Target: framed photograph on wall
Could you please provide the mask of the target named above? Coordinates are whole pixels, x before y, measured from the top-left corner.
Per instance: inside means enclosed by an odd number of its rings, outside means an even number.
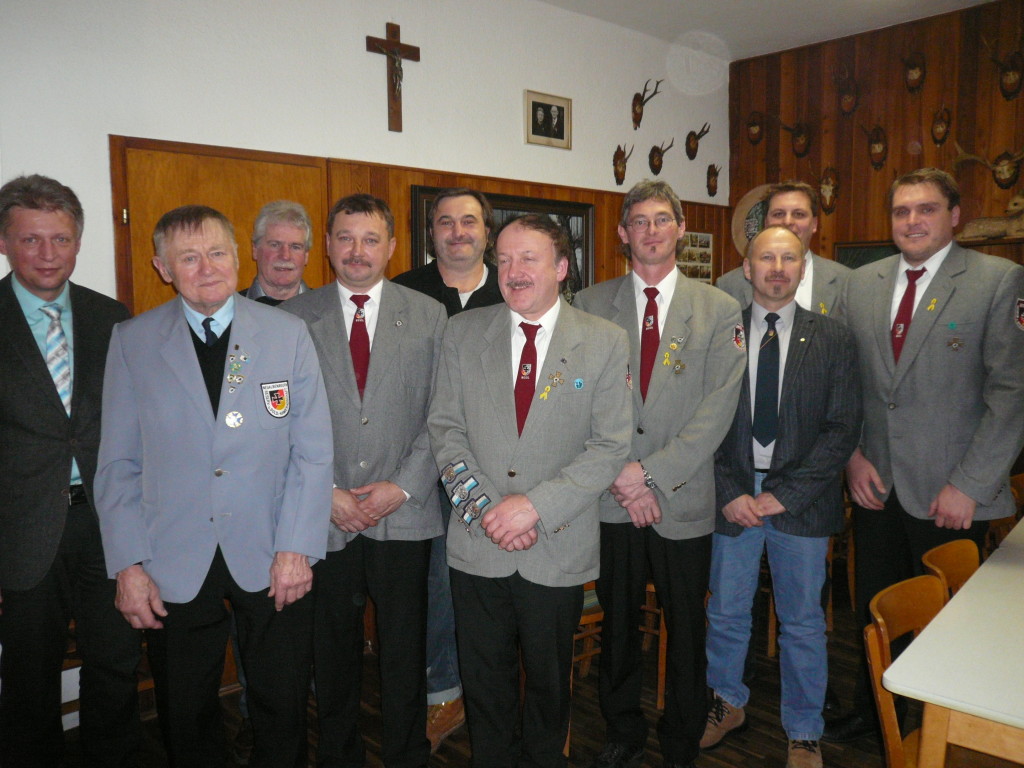
[[[569,234],[570,244],[575,257],[571,263],[562,291],[567,301],[571,301],[576,292],[594,283],[594,208],[592,204],[500,194],[485,193],[493,209],[496,229],[500,229],[503,223],[516,216],[525,213],[538,213],[546,215],[559,222]],[[431,259],[427,253],[427,215],[435,197],[441,188],[411,184],[411,237],[412,243],[411,262],[413,269],[425,264]],[[483,258],[493,269],[495,261],[492,249],[488,248]]]
[[[713,235],[709,233],[688,232],[683,235],[683,249],[681,254],[677,259],[677,265],[686,277],[710,284],[712,277],[713,247]]]
[[[524,121],[526,141],[528,143],[570,150],[572,146],[572,99],[526,90],[524,94]]]

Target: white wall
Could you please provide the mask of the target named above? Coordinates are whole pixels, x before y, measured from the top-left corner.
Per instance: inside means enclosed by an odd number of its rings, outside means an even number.
[[[54,176],[77,191],[86,210],[87,226],[75,281],[114,294],[113,236],[107,135],[114,134],[361,160],[602,189],[624,189],[650,174],[646,158],[651,145],[676,137],[661,174],[685,200],[728,203],[728,92],[726,76],[705,96],[685,96],[668,79],[647,107],[640,131],[632,131],[629,102],[647,78],[666,78],[669,66],[678,84],[680,49],[655,39],[531,0],[212,0],[3,0],[0,10],[0,151],[2,180],[33,171]],[[524,144],[522,112],[524,88],[573,98],[574,128],[572,152]],[[403,134],[387,131],[385,57],[365,52],[365,35],[383,36],[386,20],[401,24],[402,40],[421,47],[421,63],[405,63]],[[636,143],[623,188],[615,186],[610,161],[616,145]],[[706,122],[713,127],[692,163],[682,148],[686,133]],[[705,170],[710,161],[722,167],[718,196],[712,200],[705,191]]]

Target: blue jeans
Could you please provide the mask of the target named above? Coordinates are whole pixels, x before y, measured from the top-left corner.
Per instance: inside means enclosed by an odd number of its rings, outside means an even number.
[[[828,538],[796,536],[775,531],[771,517],[765,517],[761,527],[746,528],[737,538],[714,533],[708,611],[707,656],[708,660],[707,681],[717,695],[733,707],[745,707],[750,693],[742,678],[751,632],[752,606],[758,583],[762,551],[767,548],[776,608],[780,621],[781,713],[782,725],[789,739],[819,740],[824,726],[822,714],[827,678],[827,643],[824,613],[821,606],[821,591],[824,583]],[[755,494],[759,493],[763,474],[755,473]]]
[[[459,698],[462,694],[461,680],[459,676],[454,617],[449,571],[446,559],[446,534],[432,539],[428,575],[428,604],[426,645],[427,705],[444,703]],[[441,489],[441,512],[446,530],[451,514],[451,502]]]

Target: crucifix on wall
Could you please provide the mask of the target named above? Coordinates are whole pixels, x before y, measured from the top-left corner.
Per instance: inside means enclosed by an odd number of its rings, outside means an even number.
[[[388,127],[390,131],[402,132],[402,103],[403,59],[416,62],[420,62],[420,51],[419,47],[402,43],[400,39],[400,25],[388,22],[386,26],[386,39],[366,36],[366,48],[368,52],[383,54],[387,57]]]

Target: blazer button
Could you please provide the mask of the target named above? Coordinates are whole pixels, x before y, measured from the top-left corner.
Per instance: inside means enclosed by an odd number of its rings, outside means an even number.
[[[217,477],[222,477],[225,473],[224,469],[219,468],[214,471],[214,475]]]
[[[507,472],[508,477],[512,478],[516,477],[517,473],[514,469],[512,469]]]
[[[360,469],[361,468],[365,469],[368,467],[368,463],[365,459],[359,462]]]
[[[891,403],[888,403],[888,408],[889,410],[893,410],[897,408],[897,404],[893,402],[889,402]]]
[[[366,417],[362,417],[360,421],[361,425],[367,425],[369,421],[370,420]]]
[[[637,434],[644,434],[644,430],[642,427],[638,427],[637,430]]]

